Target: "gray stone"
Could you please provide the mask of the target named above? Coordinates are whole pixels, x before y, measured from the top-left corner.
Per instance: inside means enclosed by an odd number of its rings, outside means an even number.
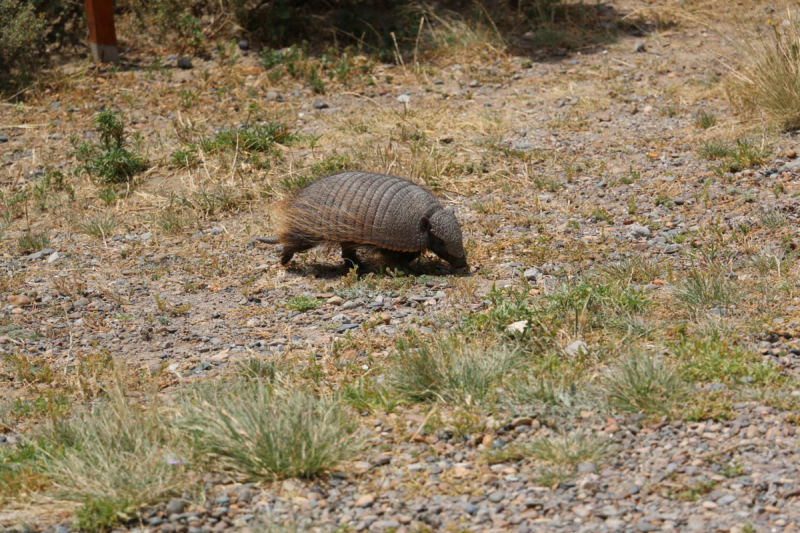
[[[588,346],[584,341],[580,340],[576,340],[567,346],[564,351],[568,356],[573,357],[588,353]]]
[[[498,503],[502,501],[506,497],[506,493],[502,490],[498,490],[491,493],[488,498],[489,500],[490,501],[494,503]]]
[[[597,465],[592,462],[582,462],[577,465],[577,469],[579,474],[592,474],[597,472]]]
[[[178,68],[186,70],[191,69],[193,68],[192,61],[190,57],[182,57],[178,59],[177,64]]]
[[[188,503],[180,499],[171,499],[168,503],[165,509],[165,514],[168,516],[175,514],[183,513]]]
[[[651,230],[648,227],[636,224],[634,224],[629,227],[629,235],[636,239],[646,238],[650,238],[651,234]]]
[[[542,277],[542,273],[535,267],[531,267],[524,271],[524,276],[526,280],[531,281],[538,281]]]
[[[320,110],[329,108],[329,104],[328,104],[322,100],[318,99],[313,102],[313,107]]]

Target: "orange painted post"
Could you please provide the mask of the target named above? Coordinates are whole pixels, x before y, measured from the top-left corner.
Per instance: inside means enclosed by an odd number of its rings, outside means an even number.
[[[114,23],[113,9],[112,0],[85,0],[89,30],[89,35],[92,54],[95,60],[101,62],[115,62],[119,61]]]

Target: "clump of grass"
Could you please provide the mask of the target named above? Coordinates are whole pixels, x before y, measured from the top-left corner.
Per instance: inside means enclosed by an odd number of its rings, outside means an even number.
[[[745,38],[732,39],[737,51],[732,63],[738,68],[731,69],[735,80],[728,95],[740,111],[747,113],[757,113],[773,124],[785,130],[794,130],[800,128],[800,85],[796,82],[800,77],[800,65],[797,60],[797,51],[800,46],[800,23],[796,6],[788,7],[784,9],[779,9],[767,23],[766,28],[755,28],[757,35],[753,35],[753,28],[746,28],[739,34],[745,34]],[[752,21],[753,25],[761,25]]]
[[[122,386],[116,385],[108,390],[108,399],[65,420],[52,420],[42,431],[41,439],[46,445],[41,467],[52,484],[52,492],[57,498],[83,503],[77,517],[87,527],[106,527],[133,519],[141,506],[158,502],[179,491],[184,486],[185,474],[181,459],[183,442],[179,434],[158,410],[155,401],[145,408],[129,401]]]
[[[704,158],[710,161],[718,160],[727,157],[731,154],[731,149],[727,144],[713,141],[705,141],[700,151],[700,155]]]
[[[86,234],[99,239],[105,239],[109,237],[116,227],[116,222],[111,219],[99,217],[95,217],[80,225],[80,229]]]
[[[352,406],[362,412],[371,412],[375,411],[390,412],[399,404],[391,391],[371,381],[360,378],[357,383],[349,383],[344,386],[341,393],[341,401]]]
[[[699,129],[708,129],[712,127],[716,124],[716,117],[714,113],[706,110],[703,110],[696,113],[694,118],[694,122],[695,126]]]
[[[760,355],[741,346],[731,343],[716,333],[707,338],[701,339],[683,338],[673,348],[676,357],[680,363],[680,372],[684,379],[691,382],[722,383],[733,385],[743,383],[746,379],[758,384],[769,384],[777,382],[780,378],[780,371],[775,365],[765,362]]]
[[[715,174],[720,175],[730,172],[733,173],[743,170],[760,166],[765,162],[766,158],[769,154],[768,150],[760,147],[753,141],[746,139],[739,139],[733,145],[726,148],[727,154],[721,157],[719,163],[711,169]]]
[[[268,122],[263,124],[249,124],[240,129],[232,128],[222,130],[211,139],[204,139],[200,145],[205,151],[210,153],[238,150],[248,153],[258,152],[263,153],[273,153],[276,144],[288,144],[297,138],[291,133],[286,125],[278,122]]]
[[[387,382],[390,388],[409,401],[420,402],[436,400],[448,403],[474,405],[494,398],[493,387],[518,366],[520,357],[518,353],[508,348],[497,346],[488,348],[460,343],[454,339],[438,339],[415,342],[401,341],[392,365],[388,373]]]
[[[768,249],[764,249],[750,258],[749,262],[761,276],[765,276],[775,271],[779,276],[783,271],[783,273],[787,272],[787,260],[781,254],[775,253]]]
[[[620,413],[641,413],[648,416],[672,414],[687,396],[686,388],[678,373],[650,354],[640,352],[630,355],[619,363],[604,380],[603,389],[610,407]]]
[[[787,225],[787,218],[779,209],[761,209],[759,215],[760,219],[765,228],[773,230],[779,229]]]
[[[12,448],[7,446],[0,448],[0,503],[27,492],[34,492],[45,488],[49,483],[41,468],[41,449],[32,443],[27,442]]]
[[[729,279],[725,275],[720,269],[714,267],[704,270],[695,267],[690,270],[679,283],[675,285],[672,292],[677,300],[693,310],[706,309],[719,306],[727,307],[737,303],[741,298],[741,292],[738,286]]]
[[[581,432],[551,437],[540,437],[526,445],[518,446],[510,446],[502,450],[490,452],[489,461],[495,463],[511,460],[529,459],[540,465],[535,481],[542,486],[551,487],[575,477],[577,473],[577,468],[580,463],[601,463],[608,456],[610,451],[606,442]]]
[[[643,312],[652,303],[643,290],[618,282],[604,282],[588,277],[573,282],[565,284],[546,298],[550,305],[550,311],[555,313],[558,318],[565,322],[573,322],[576,333],[585,328],[605,327],[609,325],[618,324],[619,319]]]
[[[276,388],[260,380],[234,380],[236,381],[207,383],[195,388],[186,395],[181,423],[194,437],[199,457],[210,453],[220,464],[246,474],[253,479],[270,479],[290,477],[313,478],[333,468],[342,461],[350,458],[358,451],[359,445],[353,434],[357,426],[350,416],[333,398],[316,396],[310,392],[298,389],[288,390]]]
[[[285,360],[276,358],[266,359],[256,356],[252,356],[239,363],[236,368],[236,373],[243,378],[249,380],[262,380],[271,383],[275,383],[291,372],[291,368]]]
[[[163,210],[158,217],[157,222],[159,226],[165,233],[174,234],[180,233],[183,229],[192,223],[192,219],[188,216],[184,215],[179,211],[172,208]]]
[[[176,150],[172,155],[170,160],[173,165],[179,168],[189,168],[194,166],[198,163],[199,159],[196,146],[192,145],[189,145]]]
[[[628,174],[623,176],[619,180],[621,184],[628,185],[633,184],[641,178],[641,172],[630,168]]]
[[[568,383],[561,379],[557,380],[541,376],[528,376],[512,380],[509,390],[508,403],[515,406],[525,406],[526,410],[534,409],[549,414],[567,414],[573,412],[582,402],[584,398],[576,383]]]
[[[104,184],[124,183],[128,181],[147,167],[142,156],[127,149],[127,136],[124,130],[124,123],[114,112],[106,110],[100,113],[93,119],[93,124],[100,138],[100,142],[96,144],[85,142],[76,147],[76,156],[78,160],[82,164],[81,168],[91,176],[98,179]]]
[[[45,360],[44,356],[35,357],[27,355],[23,353],[5,353],[0,358],[0,368],[15,381],[31,384],[41,383],[42,384],[49,384],[53,382],[55,378],[55,372],[50,363]]]
[[[642,284],[650,283],[659,277],[662,273],[662,268],[656,260],[639,256],[633,256],[633,257],[622,260],[614,264],[604,267],[603,272],[611,281],[618,281],[628,285],[632,282]]]
[[[305,312],[316,308],[320,306],[322,302],[316,298],[307,296],[300,296],[294,297],[288,299],[286,306],[289,309],[296,312]]]
[[[554,437],[544,437],[536,439],[528,445],[528,456],[532,459],[549,465],[564,466],[575,468],[581,462],[598,462],[607,454],[608,448],[605,442],[582,433],[573,433]]]
[[[50,247],[50,240],[48,234],[43,232],[37,233],[31,233],[29,232],[20,237],[17,241],[17,245],[22,253],[32,253]]]

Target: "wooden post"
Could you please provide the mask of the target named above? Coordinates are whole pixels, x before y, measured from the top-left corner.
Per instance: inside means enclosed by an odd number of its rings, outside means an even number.
[[[115,62],[119,61],[114,23],[113,9],[112,0],[85,0],[89,30],[89,35],[92,54],[95,60],[101,62]]]

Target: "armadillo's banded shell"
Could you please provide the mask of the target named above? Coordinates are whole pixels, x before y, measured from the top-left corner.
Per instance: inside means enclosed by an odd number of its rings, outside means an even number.
[[[290,203],[291,228],[319,240],[334,242],[348,242],[371,245],[392,250],[414,252],[423,250],[428,246],[427,233],[420,228],[422,217],[428,217],[443,208],[431,193],[407,180],[393,176],[355,172],[346,172],[321,179],[300,190]]]

